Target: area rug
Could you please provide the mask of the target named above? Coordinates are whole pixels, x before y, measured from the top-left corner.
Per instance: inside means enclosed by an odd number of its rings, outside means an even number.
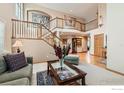
[[[52,78],[48,73],[47,75],[47,71],[43,71],[41,72],[37,72],[37,85],[55,85]],[[71,73],[67,68],[63,67],[61,71],[61,68],[54,69],[57,71],[57,72],[61,80],[67,79],[68,78],[74,75],[74,74]]]
[[[75,66],[78,68],[87,73],[85,80],[86,78],[86,85],[124,85],[124,76],[111,72],[103,68],[101,68],[97,66],[83,62],[84,63],[80,62],[78,66]],[[33,80],[33,85],[37,85],[38,80],[42,80],[39,78],[37,81],[38,76],[38,72],[45,71],[47,67],[47,63],[42,63],[38,64],[34,64],[33,67],[34,70],[33,71],[34,75]],[[42,85],[43,84],[38,83],[38,85]],[[48,85],[50,85],[49,83]]]
[[[50,75],[47,75],[47,71],[43,71],[41,72],[37,72],[37,85],[54,85],[54,83]]]

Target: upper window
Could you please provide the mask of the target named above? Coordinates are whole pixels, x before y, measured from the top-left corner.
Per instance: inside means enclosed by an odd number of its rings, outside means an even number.
[[[49,28],[50,15],[49,15],[46,13],[41,11],[35,10],[28,10],[27,13],[27,20],[32,22],[44,24],[44,26],[48,27]]]
[[[23,20],[24,18],[24,4],[22,3],[16,3],[16,18],[20,20]]]

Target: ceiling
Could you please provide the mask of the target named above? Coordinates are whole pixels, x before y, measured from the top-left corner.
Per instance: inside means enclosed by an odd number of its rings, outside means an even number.
[[[38,5],[42,5],[44,7],[52,9],[58,11],[66,13],[80,18],[83,18],[87,21],[94,20],[92,19],[96,18],[97,8],[98,4],[94,3],[41,3]]]

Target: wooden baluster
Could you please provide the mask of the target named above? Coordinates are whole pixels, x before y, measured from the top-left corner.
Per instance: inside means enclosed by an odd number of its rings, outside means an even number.
[[[12,20],[12,39],[14,36],[14,22]]]
[[[29,33],[30,35],[29,29],[30,25],[31,24],[27,23],[27,38],[29,38]]]
[[[30,38],[34,38],[34,33],[35,25],[32,23],[31,22],[32,26],[31,29],[32,27],[32,32],[31,30],[32,34],[32,37]]]
[[[19,29],[19,24],[18,26],[19,22],[17,22],[16,33],[16,37],[18,37]]]
[[[31,24],[29,22],[29,29],[28,27],[29,35],[29,39],[31,36]]]
[[[37,24],[35,24],[34,33],[34,38],[36,38],[36,31],[35,31],[37,27]]]
[[[26,38],[29,38],[29,28],[28,30],[29,26],[29,23],[25,23],[27,24],[26,28],[27,36]]]
[[[34,27],[35,25],[33,23],[31,29],[32,27],[32,38],[34,38]]]
[[[30,30],[31,28],[30,33],[31,31],[31,37],[29,38],[33,38],[32,34],[33,32],[33,28],[32,23],[30,23],[31,25]]]
[[[18,20],[18,36],[20,39],[20,22]]]
[[[15,27],[14,32],[14,39],[16,36],[16,21],[14,21],[14,27],[15,25],[14,29]]]
[[[36,38],[38,38],[38,25],[37,23],[36,34]]]
[[[32,22],[32,38],[34,38],[34,34],[35,26]]]
[[[80,31],[82,31],[82,24],[80,22]]]
[[[22,22],[20,22],[20,36],[22,39]]]
[[[40,38],[42,38],[42,25],[40,25]]]
[[[35,34],[35,38],[37,38],[37,32],[38,24],[36,24]]]
[[[32,27],[32,32],[31,30],[32,34],[32,37],[30,38],[34,38],[34,27],[35,25],[33,23],[31,29]]]
[[[38,29],[39,27],[37,23],[37,34],[36,38],[40,38],[38,36]]]
[[[30,22],[30,38],[32,38],[32,24]]]
[[[18,39],[20,36],[20,22],[18,20]]]
[[[24,34],[23,31],[23,22],[21,22],[21,26],[22,32],[22,39]]]
[[[23,37],[25,38],[25,33],[26,35],[25,30],[25,23],[23,23],[23,35],[24,33]]]
[[[62,18],[62,28],[64,28],[64,20]]]

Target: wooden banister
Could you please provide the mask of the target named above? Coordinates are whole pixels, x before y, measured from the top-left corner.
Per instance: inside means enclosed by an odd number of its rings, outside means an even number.
[[[51,26],[53,21],[54,22],[56,23],[53,23],[55,27],[52,28],[52,30],[44,25],[44,24],[37,23],[28,21],[13,19],[11,19],[12,23],[12,39],[30,39],[39,40],[43,40],[47,43],[50,43],[48,44],[52,46],[54,45],[47,40],[48,38],[52,40],[50,41],[54,41],[54,39],[58,39],[61,44],[62,42],[61,38],[57,37],[56,34],[55,34],[51,31],[55,29],[55,28],[59,28],[64,29],[65,27],[65,21],[69,20],[70,19],[65,19],[57,17],[55,18],[50,20],[49,23]],[[67,28],[70,29],[75,29],[80,31],[83,32],[87,30],[87,25],[98,21],[99,20],[95,19],[93,20],[92,20],[87,23],[82,23],[76,20],[75,21],[75,26],[72,28]],[[49,35],[45,37],[44,37],[45,35]],[[97,27],[97,25],[94,26]],[[93,29],[95,28],[90,28]]]
[[[38,24],[40,25],[40,23],[30,22],[31,21],[26,21],[15,19],[11,19],[11,21],[21,22],[26,23]]]
[[[33,40],[31,39],[36,40],[44,40],[47,44],[48,42],[50,46],[53,46],[53,44],[51,44],[51,43],[46,40],[48,39],[43,38],[43,31],[47,31],[45,33],[47,32],[51,34],[50,35],[54,38],[53,39],[55,38],[59,40],[61,42],[63,41],[58,37],[48,28],[42,24],[33,22],[26,21],[14,19],[10,19],[12,20],[12,39],[28,39]]]

